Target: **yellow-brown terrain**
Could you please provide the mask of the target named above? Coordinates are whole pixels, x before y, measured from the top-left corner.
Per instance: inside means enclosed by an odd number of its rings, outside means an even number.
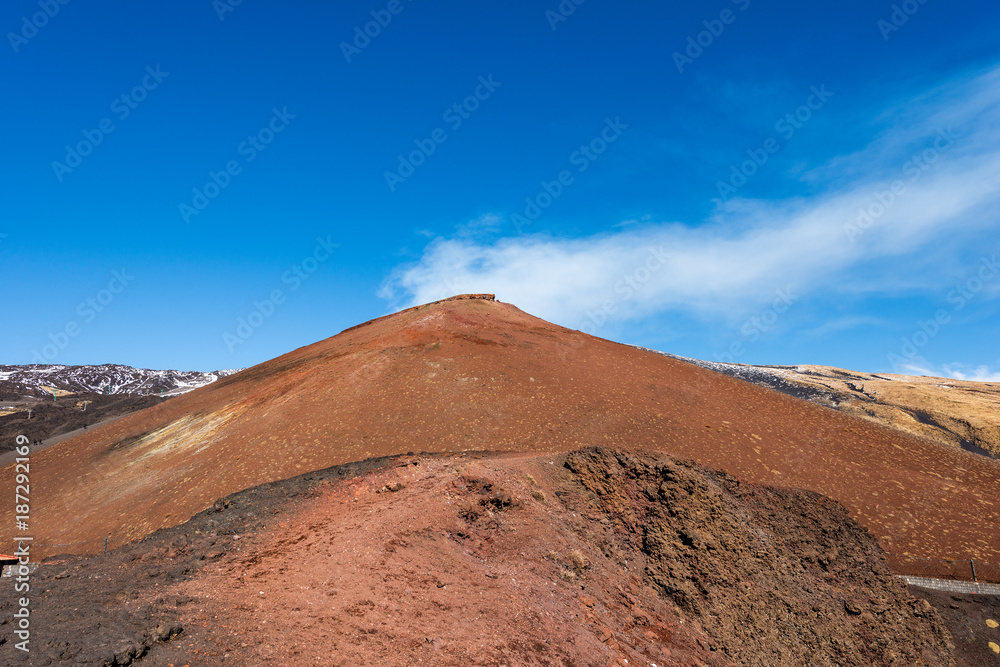
[[[830,398],[825,399],[816,394],[815,401],[833,404],[840,410],[953,446],[971,445],[1000,458],[1000,383],[975,382],[933,377],[864,373],[823,366],[800,365],[793,368],[764,368],[788,382],[828,393]]]

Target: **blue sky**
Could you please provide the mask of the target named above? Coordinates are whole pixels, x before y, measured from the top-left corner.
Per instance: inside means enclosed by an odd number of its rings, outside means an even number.
[[[143,367],[205,370],[249,366],[399,308],[462,292],[489,291],[535,315],[600,336],[698,358],[762,364],[825,364],[857,369],[999,380],[1000,225],[1000,6],[967,1],[801,3],[751,0],[682,3],[566,1],[276,3],[187,0],[147,7],[116,1],[13,0],[1,11],[5,136],[0,262],[3,291],[0,363],[122,363]]]

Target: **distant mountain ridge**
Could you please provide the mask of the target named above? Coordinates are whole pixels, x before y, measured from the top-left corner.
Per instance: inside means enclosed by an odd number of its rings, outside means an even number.
[[[238,372],[240,369],[219,370],[208,372],[140,369],[118,364],[86,365],[76,366],[35,364],[20,366],[0,365],[0,400],[16,400],[29,397],[37,398],[51,396],[54,389],[62,393],[91,393],[116,395],[143,394],[170,396],[183,394]]]

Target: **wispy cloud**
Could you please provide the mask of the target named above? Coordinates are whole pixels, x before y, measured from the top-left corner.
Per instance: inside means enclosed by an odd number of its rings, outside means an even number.
[[[860,327],[884,327],[889,321],[883,317],[861,316],[849,316],[829,320],[817,327],[810,329],[806,332],[808,335],[820,338],[828,335],[845,331]]]
[[[966,365],[957,363],[936,366],[927,363],[922,360],[918,360],[912,364],[901,366],[900,372],[907,374],[922,376],[950,378],[964,381],[985,382],[1000,382],[1000,370],[991,370],[986,364],[971,368]]]
[[[430,301],[452,292],[491,291],[537,315],[568,325],[580,325],[590,311],[614,299],[618,318],[633,318],[680,310],[706,318],[736,319],[772,300],[776,289],[792,289],[802,293],[836,290],[881,290],[911,282],[918,285],[931,257],[939,270],[946,273],[957,248],[973,252],[984,230],[995,228],[1000,200],[1000,67],[975,77],[960,78],[890,108],[901,120],[873,139],[864,151],[827,160],[807,173],[811,195],[781,200],[731,199],[707,221],[615,224],[608,233],[578,238],[531,235],[485,242],[462,232],[430,242],[418,263],[397,268],[386,281],[380,294],[399,306]],[[652,252],[670,258],[638,285],[628,286],[628,278],[641,273]],[[858,222],[860,210],[879,213],[853,236],[847,229]],[[893,182],[905,184],[893,194]],[[953,137],[946,148],[941,136]],[[842,173],[851,173],[849,182],[843,182]]]

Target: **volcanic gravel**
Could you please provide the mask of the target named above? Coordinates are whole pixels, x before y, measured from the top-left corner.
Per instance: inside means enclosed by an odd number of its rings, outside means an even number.
[[[50,558],[32,575],[32,664],[161,665],[549,665],[606,667],[612,665],[949,665],[954,651],[943,621],[930,605],[916,599],[889,573],[876,541],[835,502],[814,493],[758,486],[668,456],[592,447],[566,454],[420,454],[340,466],[249,489],[221,500],[186,523],[162,530],[106,555]],[[29,658],[11,647],[8,622],[0,622],[2,664],[24,664]],[[8,585],[0,586],[0,617],[9,619],[16,595]]]

